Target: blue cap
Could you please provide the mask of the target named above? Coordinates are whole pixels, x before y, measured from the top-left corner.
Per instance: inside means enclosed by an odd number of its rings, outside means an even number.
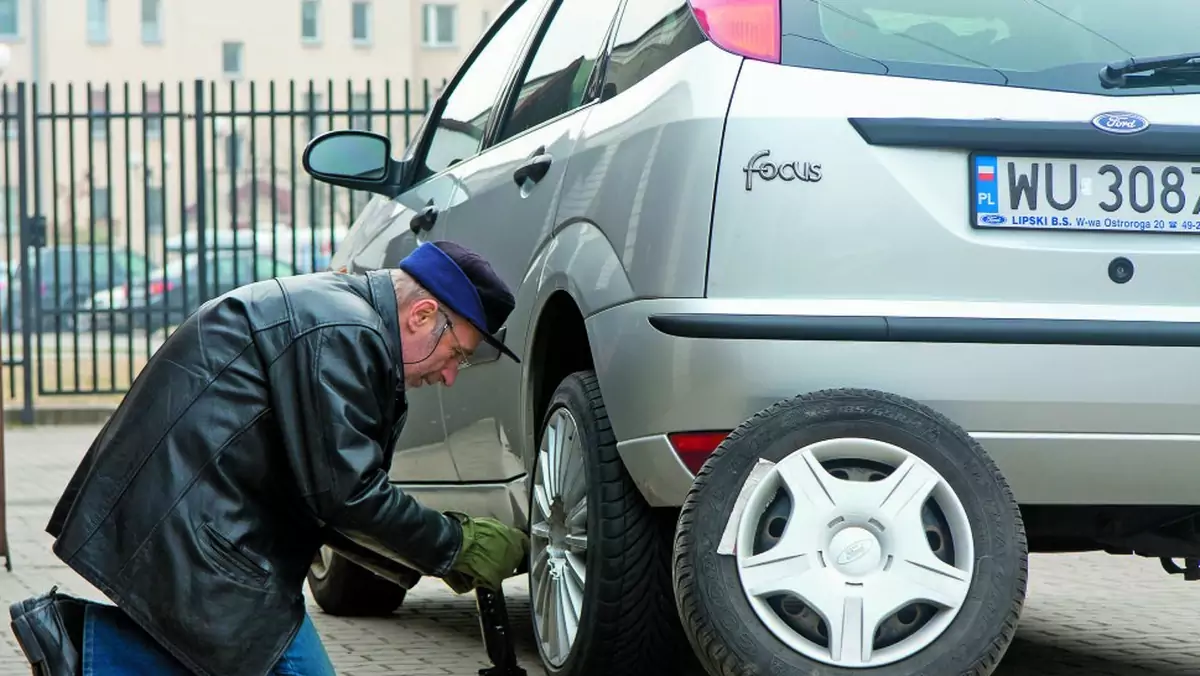
[[[518,363],[520,359],[499,340],[493,336],[504,324],[515,305],[514,296],[485,259],[462,246],[448,241],[438,241],[420,245],[400,262],[398,267],[412,277],[436,299],[470,324],[483,335],[483,340]]]

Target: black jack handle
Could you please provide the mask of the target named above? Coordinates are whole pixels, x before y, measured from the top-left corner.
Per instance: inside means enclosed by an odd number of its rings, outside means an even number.
[[[526,671],[517,664],[508,612],[502,590],[494,591],[479,586],[476,590],[476,600],[482,636],[489,659],[493,666],[479,670],[480,676],[526,676]]]

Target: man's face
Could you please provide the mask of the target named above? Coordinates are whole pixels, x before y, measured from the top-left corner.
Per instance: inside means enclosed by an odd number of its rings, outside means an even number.
[[[465,364],[482,340],[482,335],[468,323],[460,319],[456,320],[434,299],[422,299],[411,304],[407,310],[402,310],[401,331],[404,376],[407,389],[433,384],[454,385],[460,365]]]

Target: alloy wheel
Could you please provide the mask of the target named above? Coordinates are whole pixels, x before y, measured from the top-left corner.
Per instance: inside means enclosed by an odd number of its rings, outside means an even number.
[[[566,661],[576,638],[583,609],[587,556],[587,475],[581,435],[575,418],[567,408],[561,407],[554,411],[544,431],[538,454],[533,491],[530,580],[534,622],[543,655],[553,667],[560,667]]]

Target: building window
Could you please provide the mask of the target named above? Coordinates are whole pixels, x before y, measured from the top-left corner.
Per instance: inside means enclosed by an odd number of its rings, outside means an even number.
[[[222,43],[222,69],[225,76],[232,77],[240,77],[243,73],[244,66],[243,59],[243,50],[244,46],[242,42],[231,42],[227,41]]]
[[[319,92],[311,91],[304,94],[307,99],[307,113],[305,117],[304,124],[305,132],[308,138],[304,139],[305,143],[324,132],[324,124],[326,121],[326,116],[322,114],[324,110],[324,96]]]
[[[303,42],[316,42],[320,40],[320,4],[319,0],[302,0],[301,5],[301,37]]]
[[[19,111],[20,101],[15,87],[10,85],[6,93],[4,100],[3,120],[6,126],[6,136],[9,138],[17,138],[19,134],[19,122],[20,124]]]
[[[371,6],[370,2],[359,0],[352,3],[351,7],[352,11],[352,38],[355,43],[368,43],[371,39],[370,29],[371,17]]]
[[[158,43],[162,41],[161,10],[161,0],[141,0],[141,34],[143,43]]]
[[[90,92],[89,109],[91,134],[94,139],[104,139],[107,135],[107,128],[108,108],[107,93],[103,90],[94,90]]]
[[[429,47],[446,47],[455,45],[457,9],[456,5],[434,4],[426,4],[422,7],[423,12],[422,41],[423,45]]]
[[[19,36],[18,5],[18,0],[0,0],[0,37],[10,38]]]
[[[146,186],[146,224],[149,229],[156,232],[162,232],[164,223],[164,199],[163,186],[151,184]]]
[[[91,214],[94,221],[97,222],[108,221],[110,217],[109,210],[109,191],[107,187],[97,187],[92,188],[91,197]]]
[[[369,128],[370,118],[370,105],[367,93],[356,93],[352,95],[351,108],[352,113],[350,122],[351,128],[365,130]]]
[[[109,5],[108,0],[87,0],[87,28],[89,41],[95,43],[101,43],[109,41]]]
[[[162,118],[158,117],[162,110],[162,104],[160,92],[156,91],[147,91],[145,95],[145,101],[143,111],[146,115],[144,122],[147,137],[151,139],[159,139],[162,135]]]

